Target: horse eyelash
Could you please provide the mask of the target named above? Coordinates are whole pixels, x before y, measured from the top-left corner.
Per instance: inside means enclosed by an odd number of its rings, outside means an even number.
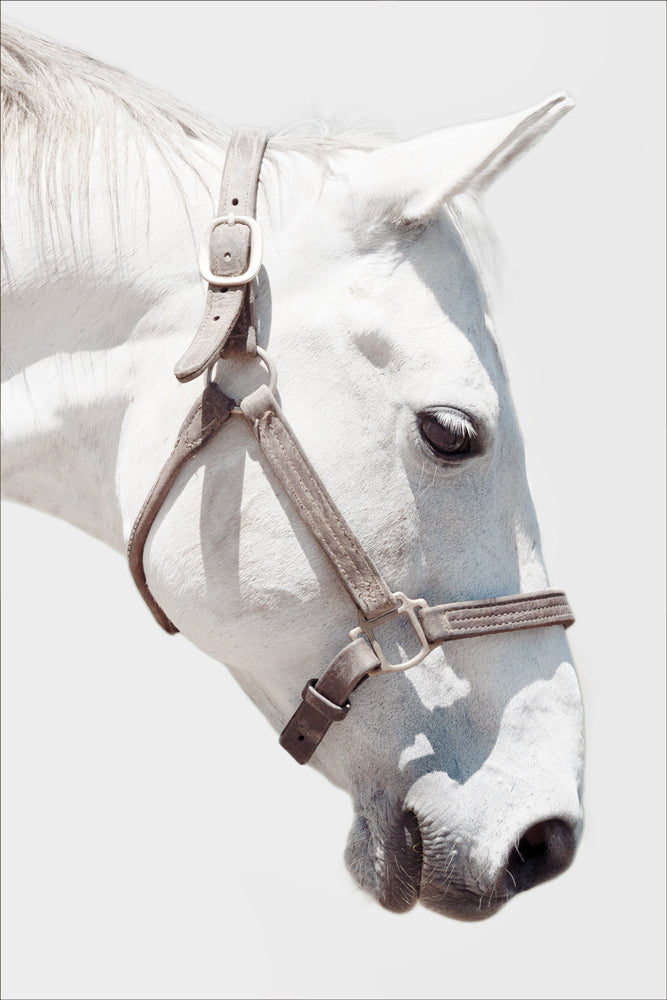
[[[472,421],[463,414],[453,409],[440,408],[432,411],[428,411],[428,415],[433,418],[445,429],[456,435],[467,435],[471,440],[477,438],[477,430]]]

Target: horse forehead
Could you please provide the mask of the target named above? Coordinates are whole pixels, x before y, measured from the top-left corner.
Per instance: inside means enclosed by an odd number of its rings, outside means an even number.
[[[478,276],[459,226],[446,206],[430,218],[428,224],[400,225],[364,217],[364,206],[355,195],[347,171],[356,158],[366,155],[357,151],[338,152],[329,162],[314,162],[306,157],[278,166],[262,195],[277,267],[287,275],[294,273],[307,280],[311,276],[342,281],[351,276],[349,283],[357,294],[364,287],[383,286],[385,291],[397,290],[399,276],[404,282],[409,268],[419,277],[419,283],[436,290],[444,307],[447,299],[464,298],[469,305],[479,305],[482,298]]]
[[[381,223],[365,229],[344,177],[307,162],[294,181],[285,174],[279,188],[265,192],[280,201],[267,215],[270,227],[265,264],[271,280],[272,330],[298,355],[306,343],[312,357],[326,357],[346,346],[346,365],[362,364],[364,356],[383,368],[383,362],[400,364],[407,376],[427,366],[431,373],[438,364],[452,376],[463,372],[476,383],[497,384],[501,367],[493,339],[489,334],[481,279],[459,228],[445,207],[425,226],[402,228]]]
[[[295,227],[273,248],[272,289],[278,298],[283,290],[297,309],[301,310],[304,300],[310,300],[314,316],[324,312],[330,322],[338,323],[352,334],[362,329],[401,332],[417,329],[441,332],[446,325],[453,325],[476,339],[479,348],[487,338],[485,304],[479,276],[465,249],[461,238],[444,213],[426,228],[408,232],[399,232],[388,227],[372,233],[363,233],[329,209],[322,209],[318,218],[304,219],[301,227]],[[295,290],[299,293],[299,303],[292,297]]]

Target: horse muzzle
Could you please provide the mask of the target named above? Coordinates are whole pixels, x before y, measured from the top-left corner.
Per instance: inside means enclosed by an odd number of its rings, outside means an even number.
[[[485,852],[475,840],[471,849],[468,833],[445,829],[426,816],[421,819],[415,811],[409,810],[390,816],[383,809],[379,825],[385,828],[380,834],[376,814],[373,821],[358,815],[350,835],[346,852],[346,862],[355,880],[385,908],[398,913],[408,911],[418,902],[444,916],[465,921],[478,921],[493,915],[514,896],[558,876],[568,868],[575,855],[581,824],[570,817],[549,817],[531,824],[517,833],[501,852]]]

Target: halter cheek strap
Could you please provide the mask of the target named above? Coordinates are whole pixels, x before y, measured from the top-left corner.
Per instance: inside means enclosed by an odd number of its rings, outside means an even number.
[[[336,570],[341,581],[365,618],[373,619],[396,610],[396,601],[379,572],[336,506],[302,450],[280,407],[268,388],[263,386],[241,401],[240,409],[250,424],[264,454],[296,510],[317,540]]]
[[[251,426],[264,455],[294,507],[320,545],[358,609],[358,624],[350,632],[350,640],[318,679],[309,680],[302,693],[302,701],[280,736],[281,745],[300,763],[307,763],[332,723],[343,720],[350,708],[349,696],[369,675],[401,671],[419,663],[442,642],[554,625],[567,627],[575,621],[563,592],[547,591],[430,607],[424,598],[411,599],[401,592],[392,592],[334,503],[301,448],[270,388],[264,385],[237,404],[213,382],[208,382],[201,397],[185,419],[174,447],[138,515],[130,535],[128,553],[131,572],[139,590],[159,624],[171,634],[178,631],[150,592],[144,570],[144,552],[149,532],[180,471],[233,414],[242,414]],[[207,371],[221,358],[239,349],[266,362],[273,386],[276,374],[269,356],[257,346],[253,278],[261,264],[261,237],[254,218],[260,167],[267,139],[266,132],[242,129],[231,138],[224,169],[218,218],[208,227],[200,267],[209,284],[204,317],[195,338],[175,368],[176,377],[184,383]],[[415,655],[398,663],[388,662],[376,633],[382,625],[399,616],[408,618],[420,647]]]

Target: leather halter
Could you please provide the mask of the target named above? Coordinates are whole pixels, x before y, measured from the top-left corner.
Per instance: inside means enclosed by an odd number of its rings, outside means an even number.
[[[176,377],[183,383],[207,372],[206,388],[183,422],[175,445],[139,513],[129,538],[128,557],[134,581],[159,624],[171,634],[179,631],[150,594],[142,559],[149,532],[181,469],[234,414],[241,414],[249,423],[271,468],[294,506],[333,565],[358,610],[358,625],[350,631],[350,640],[319,678],[305,683],[302,700],[280,736],[280,743],[300,764],[308,761],[333,722],[341,721],[350,709],[349,694],[372,674],[405,670],[422,661],[432,650],[447,641],[554,625],[569,626],[575,621],[564,592],[549,590],[470,602],[448,603],[432,607],[422,598],[413,600],[400,592],[392,592],[332,500],[298,443],[274,396],[276,376],[271,358],[256,344],[254,279],[261,262],[261,234],[254,218],[259,174],[268,134],[260,130],[240,129],[231,137],[223,173],[218,217],[207,227],[199,265],[209,284],[204,317],[195,338],[175,368]],[[270,387],[262,386],[235,404],[211,378],[218,359],[239,351],[263,360],[270,374]],[[419,644],[419,652],[398,664],[389,663],[375,634],[381,626],[400,615],[408,618]]]

